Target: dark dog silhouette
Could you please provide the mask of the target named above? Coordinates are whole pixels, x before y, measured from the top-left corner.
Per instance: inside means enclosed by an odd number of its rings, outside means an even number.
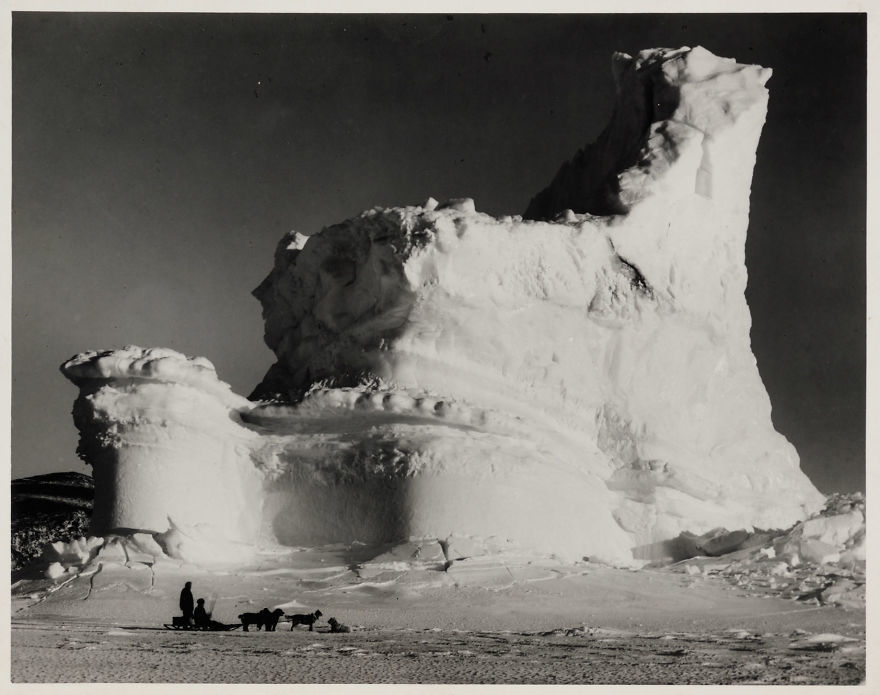
[[[351,632],[351,628],[344,624],[339,623],[334,617],[330,617],[327,621],[330,627],[330,633],[347,633]]]
[[[263,624],[266,631],[275,631],[277,624],[282,616],[284,615],[283,610],[279,608],[270,612],[265,611]]]
[[[266,631],[275,631],[276,626],[283,613],[283,609],[276,609],[270,612],[268,608],[263,608],[259,613],[244,613],[239,615],[238,618],[241,622],[243,627],[243,631],[249,631],[249,625],[256,625],[258,630],[265,626]]]
[[[320,610],[316,610],[313,614],[302,614],[286,615],[285,618],[291,621],[291,632],[296,625],[308,625],[309,631],[313,631],[314,623],[321,617],[322,613]]]
[[[268,614],[268,609],[264,608],[258,613],[249,612],[238,615],[238,618],[241,622],[243,627],[243,631],[249,631],[249,625],[256,625],[258,630],[263,626],[265,618]]]

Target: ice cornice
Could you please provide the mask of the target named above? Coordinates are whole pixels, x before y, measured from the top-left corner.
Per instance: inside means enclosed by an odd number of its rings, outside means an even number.
[[[243,407],[249,405],[247,400],[233,393],[228,385],[218,379],[214,366],[207,358],[199,356],[190,357],[171,349],[159,347],[146,348],[130,345],[123,348],[99,351],[87,351],[76,355],[63,363],[60,367],[61,372],[79,387],[99,386],[104,383],[116,383],[134,380],[187,385],[214,396],[230,407]]]

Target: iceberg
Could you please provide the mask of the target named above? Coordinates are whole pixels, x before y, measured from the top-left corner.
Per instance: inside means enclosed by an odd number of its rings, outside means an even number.
[[[596,142],[577,153],[519,215],[495,217],[479,212],[470,198],[372,210],[308,236],[292,232],[280,239],[270,275],[253,291],[262,306],[266,343],[278,358],[247,399],[232,392],[205,357],[186,357],[168,348],[126,348],[77,355],[60,368],[81,390],[73,408],[81,457],[94,468],[95,497],[91,532],[97,535],[149,534],[168,556],[202,564],[247,562],[259,548],[358,543],[381,548],[419,540],[488,555],[509,547],[545,556],[635,564],[667,558],[681,533],[701,534],[716,528],[785,528],[815,513],[826,500],[799,469],[797,452],[772,426],[770,402],[750,347],[745,255],[751,173],[767,106],[770,69],[736,63],[699,47],[614,55],[617,102],[612,121]]]

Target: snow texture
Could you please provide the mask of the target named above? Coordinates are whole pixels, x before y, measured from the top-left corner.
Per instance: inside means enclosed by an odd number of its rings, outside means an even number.
[[[767,107],[769,70],[717,57],[700,47],[615,55],[618,102],[612,122],[593,147],[581,151],[531,203],[526,215],[496,218],[477,212],[471,199],[370,211],[310,236],[290,233],[279,242],[272,271],[254,293],[263,306],[265,341],[278,357],[248,401],[231,393],[207,361],[160,349],[85,353],[61,367],[81,389],[73,414],[81,432],[80,455],[95,468],[94,533],[152,533],[167,553],[192,561],[233,560],[264,544],[392,543],[433,538],[485,554],[510,545],[574,560],[584,556],[624,564],[671,558],[680,533],[702,534],[713,528],[786,528],[821,508],[824,498],[799,470],[797,452],[771,425],[769,400],[750,348],[744,251],[752,167]]]

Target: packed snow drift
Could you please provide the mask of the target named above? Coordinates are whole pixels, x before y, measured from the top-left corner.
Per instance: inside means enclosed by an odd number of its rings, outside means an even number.
[[[624,563],[679,559],[682,533],[700,535],[714,529],[785,529],[821,508],[825,499],[799,470],[797,452],[771,425],[769,400],[750,348],[744,251],[752,167],[767,105],[769,69],[738,64],[697,47],[614,56],[618,101],[612,122],[593,147],[581,151],[531,203],[525,216],[492,217],[479,212],[470,198],[370,211],[309,236],[290,233],[279,242],[272,271],[254,293],[263,306],[266,342],[278,357],[249,400],[231,393],[208,361],[159,348],[82,353],[61,366],[81,391],[73,410],[83,459],[93,466],[96,489],[92,533],[127,535],[159,553],[203,564],[244,562],[257,549],[337,543],[387,544],[436,540],[447,554],[486,555],[511,547],[541,555]]]

